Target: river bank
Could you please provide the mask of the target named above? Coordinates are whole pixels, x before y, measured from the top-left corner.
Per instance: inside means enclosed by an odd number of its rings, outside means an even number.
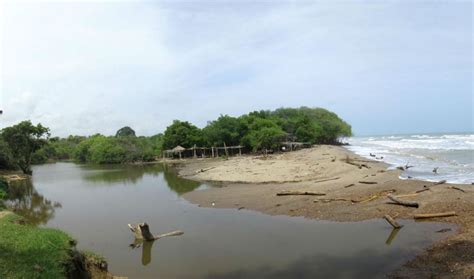
[[[46,228],[42,228],[28,223],[23,217],[3,208],[0,199],[0,277],[5,278],[73,278],[112,279],[116,278],[107,271],[107,263],[104,258],[90,251],[78,251],[76,248],[76,241],[66,233],[58,229]],[[13,182],[31,179],[29,176],[16,172],[10,171],[2,171],[1,175],[2,183],[6,183],[7,189]]]
[[[341,147],[331,146],[318,146],[314,148],[263,157],[248,156],[232,157],[227,160],[217,159],[203,159],[183,161],[179,168],[179,174],[183,177],[204,182],[217,182],[223,186],[187,193],[182,197],[203,207],[234,208],[255,210],[272,215],[302,216],[321,220],[342,221],[359,221],[383,217],[386,213],[399,219],[412,219],[414,214],[455,211],[457,216],[429,219],[433,221],[453,223],[459,226],[458,233],[437,243],[395,272],[393,276],[425,278],[431,276],[453,278],[472,276],[474,272],[474,192],[471,185],[439,184],[411,179],[399,180],[400,170],[387,171],[387,165],[382,162],[367,160]],[[388,203],[386,196],[390,192],[396,195],[410,195],[402,199],[420,202],[419,208],[407,207]],[[288,190],[308,191],[324,193],[324,196],[277,196],[276,193]],[[419,193],[415,192],[424,189],[425,184],[430,189]],[[454,186],[464,191],[452,188]]]

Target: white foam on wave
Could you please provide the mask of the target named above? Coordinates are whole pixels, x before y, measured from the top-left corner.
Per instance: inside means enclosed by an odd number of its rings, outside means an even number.
[[[346,148],[359,155],[370,159],[374,159],[370,154],[376,154],[379,159],[383,155],[383,161],[389,164],[391,168],[409,163],[415,167],[403,173],[401,177],[411,176],[415,178],[430,181],[437,181],[444,179],[451,183],[460,183],[471,184],[474,180],[474,135],[470,134],[463,134],[459,135],[417,135],[395,136],[372,137],[368,138],[351,138],[347,140],[351,145]],[[432,170],[437,167],[440,169],[438,174],[433,173]]]

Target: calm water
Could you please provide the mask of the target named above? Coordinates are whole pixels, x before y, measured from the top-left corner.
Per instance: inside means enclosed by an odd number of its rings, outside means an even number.
[[[460,183],[469,184],[474,183],[474,134],[470,133],[464,134],[446,134],[404,135],[361,137],[348,138],[348,141],[351,145],[347,148],[358,154],[371,159],[370,153],[374,154],[379,158],[383,157],[383,161],[391,164],[392,168],[408,164],[414,166],[407,171],[403,172],[401,178],[413,177],[419,179],[431,181],[438,181],[444,179],[452,183]],[[438,172],[433,174],[433,169],[438,167]]]
[[[353,223],[344,223],[317,221],[294,217],[270,216],[246,210],[201,208],[181,198],[179,194],[207,187],[195,182],[182,180],[162,166],[99,167],[81,166],[70,163],[59,163],[34,167],[33,184],[25,182],[10,205],[33,223],[65,230],[78,240],[80,249],[92,250],[103,255],[108,259],[110,271],[115,274],[135,278],[378,278],[397,267],[425,247],[450,233],[436,233],[436,231],[450,226],[445,224],[424,222],[400,221],[406,226],[397,233],[383,220],[375,220]],[[129,246],[134,239],[126,224],[147,221],[154,234],[183,229],[185,235],[165,238],[134,249]]]

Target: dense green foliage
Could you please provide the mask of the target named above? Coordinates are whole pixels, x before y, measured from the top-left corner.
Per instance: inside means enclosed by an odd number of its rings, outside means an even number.
[[[49,137],[49,129],[39,124],[35,126],[29,121],[24,121],[13,126],[4,128],[1,133],[2,140],[7,144],[12,159],[12,163],[17,166],[26,174],[32,174],[31,167],[33,154],[47,143],[47,137]]]
[[[66,263],[70,262],[71,256],[71,247],[70,242],[73,240],[65,233],[55,229],[41,228],[34,226],[17,224],[13,221],[20,219],[17,215],[10,214],[0,219],[0,278],[66,278],[68,273]]]
[[[0,169],[10,169],[19,167],[29,172],[29,163],[44,163],[48,161],[63,160],[74,160],[78,162],[102,164],[135,162],[140,161],[150,161],[161,155],[162,149],[171,149],[179,145],[185,148],[193,147],[230,146],[242,145],[249,150],[260,151],[278,149],[283,141],[295,141],[313,144],[337,144],[340,137],[352,136],[351,127],[334,113],[321,108],[302,108],[281,108],[274,111],[256,111],[237,117],[222,115],[215,120],[210,122],[202,129],[186,121],[175,120],[164,132],[150,137],[136,136],[134,130],[130,127],[126,126],[118,130],[114,136],[104,136],[99,134],[87,137],[71,136],[64,138],[55,137],[47,139],[49,130],[39,124],[35,127],[28,121],[3,129],[0,139]]]
[[[201,130],[197,127],[186,121],[174,120],[172,124],[167,127],[163,136],[163,149],[171,149],[179,145],[186,148],[189,148],[195,145],[200,146],[203,144],[203,135]]]
[[[73,154],[73,158],[78,162],[87,163],[105,164],[112,163],[121,163],[141,161],[149,161],[153,160],[155,155],[153,141],[151,138],[139,137],[106,137],[102,135],[95,135],[80,142],[76,147]]]
[[[126,126],[120,129],[116,132],[116,137],[129,137],[127,136],[135,137],[136,135],[134,130],[128,126]]]
[[[303,107],[299,108],[281,108],[274,111],[255,111],[237,118],[222,114],[217,120],[210,122],[201,130],[188,122],[183,122],[176,120],[165,130],[163,148],[170,149],[180,145],[186,148],[194,146],[221,146],[225,145],[229,146],[242,145],[255,151],[260,150],[277,148],[282,141],[297,141],[315,144],[336,144],[340,137],[352,136],[351,127],[334,113],[321,108],[312,108]]]

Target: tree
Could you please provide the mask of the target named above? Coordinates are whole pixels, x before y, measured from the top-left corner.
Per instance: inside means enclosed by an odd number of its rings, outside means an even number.
[[[211,146],[223,146],[224,144],[234,146],[239,144],[242,136],[243,136],[242,132],[241,123],[237,118],[226,115],[222,115],[216,120],[208,123],[208,124],[203,130],[203,135],[207,144]]]
[[[203,138],[202,131],[198,128],[190,123],[185,121],[174,120],[172,124],[166,128],[165,132],[163,136],[163,148],[167,149],[171,149],[179,145],[186,148],[189,148],[195,145],[195,144],[199,146],[203,143]]]
[[[4,138],[0,137],[0,169],[14,169],[17,167],[13,158],[12,153],[8,145],[3,139]]]
[[[33,153],[45,145],[49,136],[49,129],[39,124],[35,126],[29,121],[23,121],[18,124],[3,129],[1,136],[8,145],[15,160],[16,164],[25,174],[32,174],[31,163]]]
[[[285,139],[286,133],[273,121],[269,119],[255,118],[252,122],[249,127],[248,133],[242,138],[242,144],[248,147],[250,147],[255,151],[263,149],[265,150],[278,148],[279,144]]]
[[[126,127],[123,127],[116,132],[116,137],[136,137],[135,131],[131,128],[128,126],[124,126]]]

